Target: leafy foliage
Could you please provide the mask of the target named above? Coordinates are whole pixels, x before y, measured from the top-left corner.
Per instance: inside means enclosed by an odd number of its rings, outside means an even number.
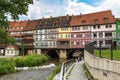
[[[12,19],[16,20],[19,19],[19,15],[27,15],[29,3],[30,4],[34,3],[33,2],[33,0],[0,0],[0,26],[7,27],[8,24],[7,15],[10,15]],[[7,22],[7,26],[6,24]]]
[[[0,74],[2,74],[11,73],[15,71],[15,63],[14,62],[10,60],[4,59],[1,58],[0,61]]]
[[[15,44],[16,43],[16,39],[15,41],[14,37],[10,36],[8,36],[8,34],[4,31],[0,29],[0,44]]]
[[[49,57],[45,56],[46,55],[41,55],[36,54],[32,55],[28,55],[24,57],[21,57],[13,59],[13,60],[16,64],[17,67],[26,67],[26,66],[30,67],[35,66],[39,66],[43,64],[44,63],[49,60]]]
[[[8,43],[14,44],[15,42],[14,38],[12,37],[7,36],[7,32],[6,32],[8,28],[9,23],[8,20],[8,16],[15,20],[18,20],[19,19],[19,15],[27,15],[29,3],[30,4],[34,3],[33,2],[33,0],[0,0],[0,45],[1,43],[4,44],[5,43],[10,44]]]

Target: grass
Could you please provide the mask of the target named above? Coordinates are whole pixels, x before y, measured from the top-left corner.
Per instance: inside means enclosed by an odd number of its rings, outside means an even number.
[[[71,73],[71,72],[73,69],[75,65],[73,65],[66,77],[66,80],[67,80]]]
[[[101,57],[104,58],[111,59],[111,50],[101,50]],[[119,60],[120,62],[120,50],[113,50],[113,59],[115,60]],[[100,51],[98,50],[94,50],[94,55],[98,57],[100,56]]]
[[[84,64],[83,63],[83,68],[85,72],[84,74],[86,77],[87,78],[90,80],[96,80],[98,79],[94,79],[90,72],[89,71],[86,65]]]
[[[61,65],[58,66],[54,69],[52,74],[49,76],[47,80],[53,80],[57,73],[58,74],[61,70]]]

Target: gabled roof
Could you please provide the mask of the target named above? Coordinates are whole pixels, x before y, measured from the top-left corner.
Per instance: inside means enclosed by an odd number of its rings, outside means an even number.
[[[15,50],[19,50],[18,46],[16,45],[8,45],[8,47],[7,45],[5,49],[10,48],[14,48]]]
[[[111,10],[106,10],[108,11],[103,11],[94,13],[86,14],[82,14],[74,16],[73,15],[70,23],[70,26],[76,26],[79,25],[77,26],[82,25],[91,25],[100,24],[111,23],[115,23],[115,19],[113,15],[112,14]],[[104,20],[107,19],[107,21]]]
[[[9,23],[9,28],[12,28],[8,31],[23,31],[24,27],[25,28],[28,21],[12,21],[10,22]]]

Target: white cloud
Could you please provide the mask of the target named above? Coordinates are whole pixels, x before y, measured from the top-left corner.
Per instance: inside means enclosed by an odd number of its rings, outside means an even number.
[[[36,1],[38,0],[34,0],[34,4],[29,6],[29,9],[28,16],[22,16],[23,18],[32,19],[38,19],[43,17],[44,15],[44,17],[55,16],[62,16],[68,14],[76,14],[74,15],[78,14],[82,13],[82,14],[86,13],[90,13],[98,11],[107,10],[112,10],[114,16],[115,14],[115,17],[120,17],[120,0],[102,0],[102,2],[94,2],[96,3],[93,3],[97,5],[93,6],[89,4],[83,3],[85,2],[81,2],[78,0],[63,0],[62,3],[58,2],[55,2],[60,0],[57,0],[56,1],[54,0],[54,3],[49,3],[51,2],[46,3],[47,1],[46,2],[42,2],[42,0]]]
[[[68,0],[69,3],[67,7],[66,8],[66,13],[73,14],[88,13],[96,12],[97,11],[108,10],[112,10],[114,16],[115,14],[115,17],[120,17],[120,0],[115,1],[117,0],[105,0],[101,2],[96,3],[94,3],[98,5],[96,6],[89,5],[87,4],[82,2],[78,2],[75,0],[71,1],[73,0]]]

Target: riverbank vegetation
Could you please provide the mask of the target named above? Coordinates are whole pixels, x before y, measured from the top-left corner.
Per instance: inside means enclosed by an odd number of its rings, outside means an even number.
[[[0,74],[4,74],[11,73],[15,71],[15,62],[8,59],[0,59]]]
[[[101,57],[104,58],[111,59],[111,50],[101,50]],[[113,55],[113,59],[116,60],[120,60],[120,50],[112,50]],[[94,50],[94,55],[98,57],[100,57],[100,50]]]
[[[27,67],[25,66],[31,67],[36,66],[40,66],[44,63],[50,59],[50,57],[48,56],[35,54],[33,55],[28,55],[24,57],[13,58],[12,60],[15,62],[17,68],[18,67]]]
[[[55,76],[59,73],[60,73],[61,69],[61,65],[58,66],[54,69],[52,74],[49,76],[47,80],[53,80]]]
[[[48,56],[35,54],[33,55],[29,55],[22,57],[8,58],[0,58],[0,74],[5,74],[15,72],[15,67],[24,67],[28,66],[29,67],[40,66],[44,64],[44,63],[50,59],[50,57]]]
[[[87,78],[89,79],[87,80],[96,80],[98,79],[94,79],[90,72],[89,71],[86,65],[84,64],[83,63],[83,68],[85,72],[84,74],[86,77]]]

